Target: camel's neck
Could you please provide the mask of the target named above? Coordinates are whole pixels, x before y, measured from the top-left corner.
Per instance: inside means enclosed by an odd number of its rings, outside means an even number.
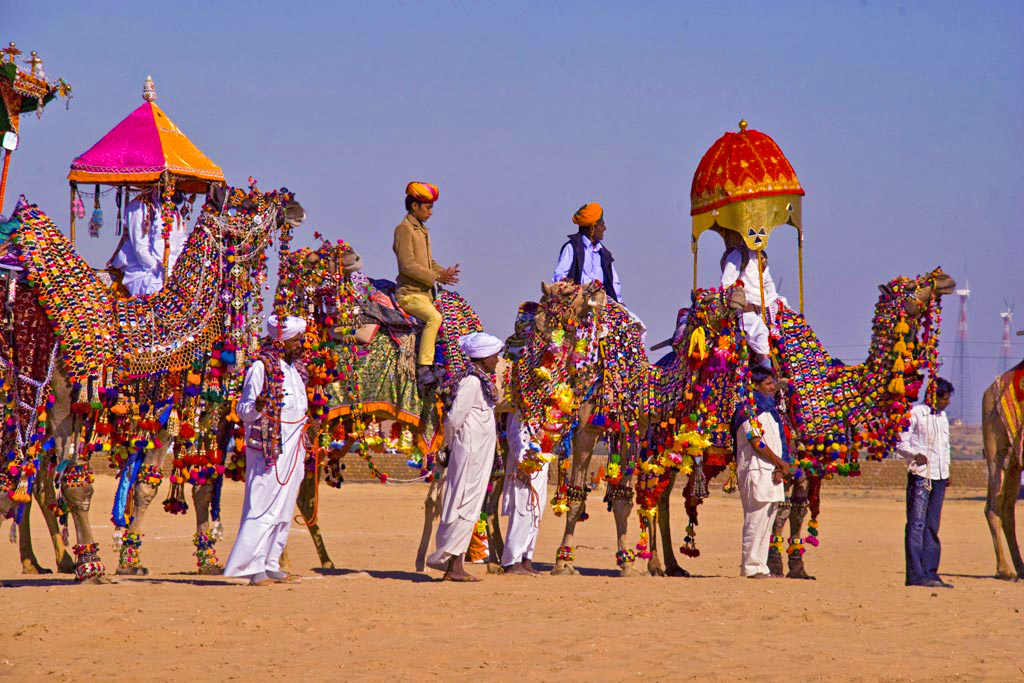
[[[901,374],[896,359],[897,342],[902,340],[907,346],[910,361],[921,371],[933,368],[938,331],[937,305],[921,326],[901,315],[901,303],[884,296],[876,305],[869,354],[864,363],[856,366],[831,366],[831,358],[802,316],[791,311],[780,311],[781,340],[780,352],[783,368],[791,381],[791,409],[798,432],[805,440],[823,436],[827,438],[843,434],[848,426],[859,426],[888,419],[890,411],[890,385],[896,374]],[[902,332],[901,321],[909,331]]]

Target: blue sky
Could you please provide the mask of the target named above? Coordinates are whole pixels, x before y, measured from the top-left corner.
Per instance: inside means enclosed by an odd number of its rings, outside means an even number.
[[[394,277],[391,230],[401,217],[404,185],[413,179],[436,183],[442,191],[431,224],[436,260],[463,265],[462,291],[495,334],[508,333],[518,303],[539,296],[539,282],[550,275],[575,208],[591,200],[603,204],[627,304],[649,324],[651,342],[670,334],[675,310],[688,300],[691,278],[689,188],[694,169],[707,148],[742,117],[779,142],[804,186],[806,313],[832,355],[857,363],[866,351],[876,286],[894,276],[918,274],[939,265],[971,287],[971,410],[996,370],[1003,301],[1018,301],[1017,251],[1024,197],[1022,110],[1024,106],[1024,2],[776,2],[772,3],[440,2],[168,3],[146,7],[103,1],[86,4],[4,1],[3,41],[41,52],[48,77],[62,76],[75,87],[70,109],[54,103],[39,121],[27,118],[12,166],[7,201],[23,191],[66,226],[68,165],[141,102],[141,83],[152,73],[163,110],[238,186],[254,175],[265,189],[284,185],[296,192],[310,214],[298,244],[313,245],[313,230],[353,243],[371,275]],[[797,298],[795,234],[779,230],[770,244],[773,272],[793,302]],[[713,284],[722,245],[710,233],[701,240],[700,284]],[[105,262],[115,244],[109,228],[99,240],[82,239],[81,253],[95,265]],[[944,318],[944,374],[951,375],[957,304],[947,301]]]

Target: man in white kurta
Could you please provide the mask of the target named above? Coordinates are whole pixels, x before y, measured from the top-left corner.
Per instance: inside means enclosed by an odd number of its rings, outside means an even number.
[[[751,349],[760,356],[759,363],[767,366],[770,352],[769,331],[760,313],[762,304],[761,293],[761,281],[764,286],[764,305],[767,312],[766,316],[769,321],[773,320],[780,300],[785,303],[785,298],[779,296],[768,265],[766,255],[763,259],[763,268],[760,278],[758,271],[758,252],[749,249],[738,239],[730,239],[733,233],[727,231],[727,249],[721,261],[722,274],[721,287],[728,287],[741,280],[748,309],[741,314],[741,324],[747,336]]]
[[[952,588],[952,584],[943,581],[938,573],[941,545],[938,534],[942,507],[950,473],[950,444],[948,419],[945,413],[954,391],[953,384],[942,378],[933,378],[924,403],[916,405],[910,410],[910,424],[902,436],[896,451],[906,459],[908,466],[907,501],[907,519],[905,533],[906,585]]]
[[[264,453],[246,448],[245,498],[239,531],[224,571],[224,576],[249,577],[252,585],[263,585],[273,582],[296,580],[292,576],[280,570],[280,558],[287,541],[299,488],[305,474],[306,449],[303,444],[303,428],[307,420],[307,398],[305,384],[294,364],[301,356],[305,323],[302,319],[288,317],[280,327],[273,314],[268,321],[268,335],[280,334],[285,350],[278,362],[282,374],[283,404],[280,410],[280,451],[275,464],[268,465]],[[246,444],[253,443],[249,432],[259,428],[259,421],[272,400],[267,394],[267,372],[263,361],[257,360],[247,370],[237,411],[246,428]]]
[[[159,191],[154,190],[129,202],[125,209],[124,237],[109,265],[123,272],[122,284],[135,297],[146,297],[154,295],[162,289],[166,280],[163,265],[165,241],[162,236],[163,224]],[[172,271],[173,267],[181,253],[188,235],[184,222],[179,212],[175,210],[174,221],[169,237],[170,248],[168,272]]]
[[[502,513],[508,517],[508,522],[501,562],[505,572],[513,574],[538,573],[531,565],[539,529],[539,525],[545,505],[548,476],[548,463],[544,463],[538,471],[528,474],[519,470],[519,465],[528,449],[530,441],[529,434],[520,414],[517,410],[509,416],[506,432],[506,440],[508,445],[502,503]]]
[[[474,528],[480,516],[494,459],[496,440],[496,426],[494,412],[497,397],[494,388],[487,375],[494,371],[503,344],[499,339],[484,333],[473,333],[460,338],[459,344],[476,368],[459,381],[454,400],[444,422],[444,437],[449,453],[442,503],[440,523],[435,536],[435,549],[426,560],[427,566],[445,572],[444,580],[477,581],[463,567],[463,556],[470,544]]]
[[[782,453],[782,428],[769,411],[764,410],[756,417],[760,429],[752,429],[750,419],[741,422],[734,435],[736,440],[738,486],[744,513],[742,544],[741,575],[750,578],[770,578],[770,571],[767,563],[771,530],[778,505],[785,500],[783,478],[789,471],[789,466],[778,454]],[[757,368],[752,373],[756,391],[767,397],[775,396],[776,380],[766,369]]]

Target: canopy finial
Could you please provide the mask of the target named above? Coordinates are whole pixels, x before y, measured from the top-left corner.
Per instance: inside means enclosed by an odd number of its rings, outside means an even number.
[[[147,102],[153,102],[156,98],[155,86],[151,75],[148,75],[144,85],[142,98]]]
[[[14,63],[17,56],[22,54],[21,50],[17,48],[15,42],[11,41],[8,46],[9,47],[3,49],[2,51],[6,57],[7,63]]]
[[[742,118],[739,122],[739,128],[741,132],[746,131],[748,124],[746,120]]]

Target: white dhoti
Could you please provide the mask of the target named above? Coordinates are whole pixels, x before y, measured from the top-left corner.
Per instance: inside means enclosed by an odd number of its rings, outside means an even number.
[[[767,563],[772,526],[779,503],[785,501],[784,485],[773,483],[774,465],[757,454],[745,435],[750,429],[750,422],[746,420],[736,432],[738,486],[744,513],[740,572],[742,577],[770,573]],[[770,413],[765,412],[758,416],[766,446],[775,454],[782,454],[780,428]]]
[[[761,315],[753,311],[747,311],[742,313],[740,324],[746,335],[748,344],[753,351],[763,356],[768,356],[770,352],[769,336],[769,332],[767,327],[762,319]]]
[[[426,564],[432,568],[443,571],[447,570],[450,559],[465,554],[470,544],[474,528],[480,517],[493,464],[496,439],[493,405],[485,398],[479,378],[469,374],[459,383],[452,406],[445,420],[444,429],[445,440],[450,446],[442,503],[440,523],[435,536],[435,550],[427,557]]]
[[[539,525],[545,505],[548,474],[548,463],[544,464],[540,470],[528,476],[519,471],[518,466],[528,447],[529,437],[522,423],[520,412],[515,412],[509,417],[507,431],[508,453],[506,463],[502,503],[502,513],[509,517],[501,563],[505,567],[532,559],[539,530]]]
[[[289,364],[279,361],[283,374],[284,404],[281,410],[281,452],[275,466],[267,466],[263,453],[253,450],[246,453],[245,497],[238,534],[224,570],[224,576],[251,576],[263,572],[280,570],[279,560],[286,544],[295,508],[298,491],[305,474],[306,451],[302,439],[307,407],[305,387],[297,370]],[[257,361],[247,371],[237,411],[246,426],[246,431],[254,428],[260,415],[255,406],[256,399],[264,393],[265,373],[263,362]]]

